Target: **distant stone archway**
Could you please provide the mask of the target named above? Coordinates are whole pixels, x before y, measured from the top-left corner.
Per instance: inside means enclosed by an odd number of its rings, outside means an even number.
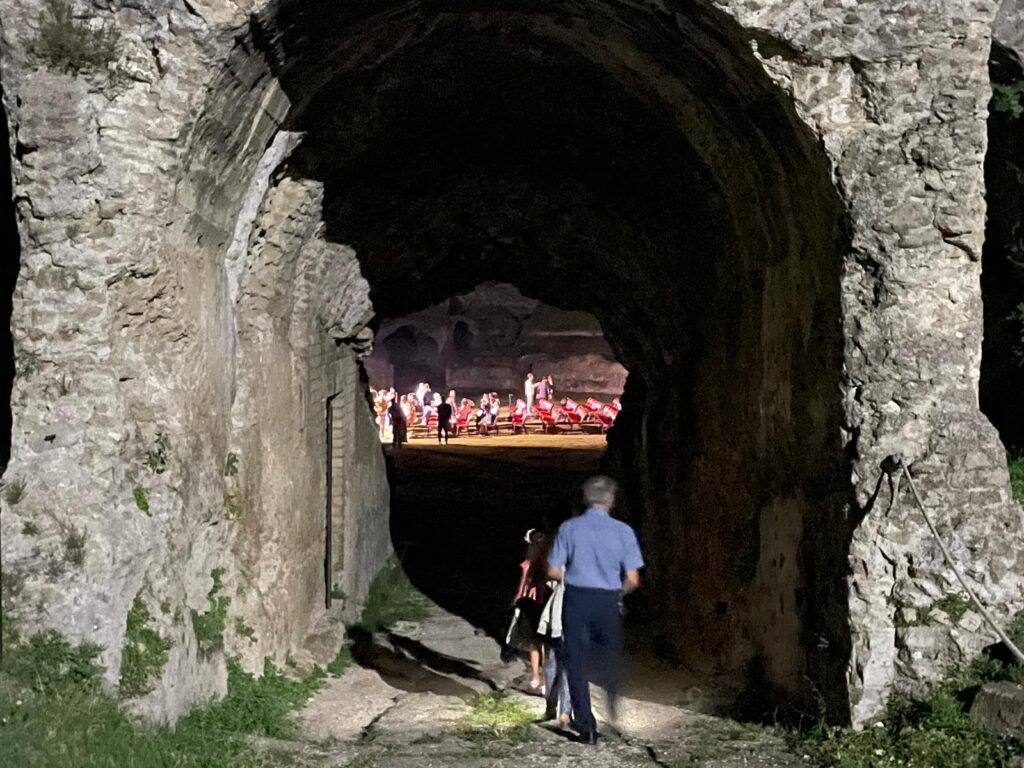
[[[12,471],[32,486],[4,520],[3,564],[28,575],[18,620],[104,644],[111,684],[115,684],[127,609],[136,598],[203,613],[214,571],[223,568],[234,614],[253,632],[226,631],[221,643],[255,669],[264,655],[318,657],[335,627],[323,610],[324,421],[328,399],[368,426],[359,366],[375,313],[397,317],[494,278],[556,306],[593,312],[630,374],[609,458],[627,480],[628,512],[646,539],[651,585],[678,656],[729,691],[746,692],[758,708],[785,705],[834,720],[863,719],[878,710],[889,690],[931,678],[986,641],[976,629],[908,626],[898,611],[928,604],[955,587],[921,524],[906,509],[886,518],[872,498],[881,458],[899,452],[923,475],[927,498],[955,533],[982,593],[1005,612],[1021,606],[1020,510],[1009,503],[997,442],[978,411],[974,393],[981,337],[978,275],[984,63],[989,18],[952,1],[881,23],[878,8],[849,11],[812,2],[632,3],[346,3],[282,0],[252,7],[213,0],[159,17],[122,9],[131,84],[100,99],[107,82],[38,69],[17,11],[0,11],[11,44],[2,61],[15,142],[30,154],[13,162],[24,258],[14,309],[16,354],[40,359],[36,370],[15,379]],[[345,572],[351,608],[388,552],[383,461],[371,430],[354,429],[348,450],[366,460]],[[170,663],[140,708],[169,719],[224,686],[221,648],[210,650],[173,613],[156,619],[174,643]],[[60,534],[81,525],[90,543],[73,589],[56,591],[46,563],[61,560]],[[54,272],[68,279],[61,305],[76,307],[75,320],[54,316]],[[42,547],[18,524],[50,510]],[[964,40],[949,42],[950,25],[965,28]]]
[[[468,357],[472,352],[474,348],[475,336],[465,321],[458,321],[453,328],[452,337],[452,347],[453,351],[457,356],[464,357]]]
[[[438,391],[445,386],[443,367],[439,367],[439,344],[432,338],[413,326],[403,325],[382,339],[381,343],[387,352],[389,361],[393,368],[393,385],[401,392],[409,392],[414,390],[418,382],[431,383]]]

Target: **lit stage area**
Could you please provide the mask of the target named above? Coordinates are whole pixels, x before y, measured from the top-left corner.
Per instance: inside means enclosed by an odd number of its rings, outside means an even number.
[[[620,399],[628,373],[609,343],[597,318],[586,312],[552,306],[525,295],[508,283],[485,282],[468,291],[416,312],[396,318],[379,318],[372,353],[363,360],[381,442],[393,443],[393,404],[397,404],[404,415],[407,439],[438,438],[438,406],[445,401],[451,406],[450,435],[461,438],[498,436],[604,434],[614,425],[622,408]]]

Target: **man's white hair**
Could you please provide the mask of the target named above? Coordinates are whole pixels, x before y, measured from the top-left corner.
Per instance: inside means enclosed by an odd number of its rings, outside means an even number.
[[[614,503],[617,489],[617,485],[616,481],[609,477],[604,475],[597,475],[586,480],[583,486],[584,502],[589,505],[598,505],[611,507]]]

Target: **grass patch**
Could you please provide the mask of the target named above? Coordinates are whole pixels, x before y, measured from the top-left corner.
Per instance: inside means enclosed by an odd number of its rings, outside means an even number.
[[[891,596],[886,600],[895,610],[894,618],[895,626],[900,628],[914,626],[932,626],[936,621],[933,611],[938,610],[944,613],[953,624],[957,624],[971,607],[971,603],[966,596],[958,593],[949,593],[923,607],[915,607],[895,596]]]
[[[1002,768],[1019,749],[1012,740],[991,735],[977,729],[969,719],[964,703],[956,694],[945,688],[939,688],[924,700],[894,699],[890,704],[885,719],[875,726],[856,733],[850,729],[821,729],[806,744],[810,753],[824,764],[838,768]]]
[[[40,694],[51,694],[66,688],[74,688],[89,694],[99,690],[99,676],[103,669],[96,660],[102,648],[88,643],[74,648],[54,630],[37,634],[24,643],[20,642],[16,630],[12,630],[12,636],[5,639],[5,651],[0,668],[0,673],[11,678],[27,689]],[[11,624],[10,620],[5,618],[4,625]]]
[[[1008,457],[1008,464],[1012,493],[1015,500],[1020,503],[1024,504],[1024,454],[1017,456],[1012,456]]]
[[[1020,83],[1006,84],[992,83],[992,94],[989,106],[990,111],[1004,113],[1011,119],[1016,120],[1024,113],[1024,106],[1021,102],[1021,97],[1024,92],[1024,84]]]
[[[231,601],[230,597],[220,594],[223,589],[222,577],[225,569],[215,568],[211,573],[213,584],[208,594],[210,609],[202,613],[192,610],[191,615],[194,634],[199,643],[200,651],[207,656],[216,651],[223,649],[227,612]]]
[[[301,681],[286,680],[268,662],[265,676],[257,680],[230,664],[228,697],[185,718],[174,729],[133,723],[100,687],[99,678],[102,670],[96,660],[100,649],[94,646],[72,647],[56,633],[47,632],[20,643],[11,629],[12,644],[6,644],[0,668],[0,763],[21,768],[114,768],[269,768],[294,764],[288,759],[277,761],[257,752],[248,740],[249,733],[284,738],[294,733],[293,711],[320,685],[321,672]],[[5,635],[11,622],[5,621]]]
[[[514,743],[524,743],[532,740],[533,735],[531,725],[538,715],[519,699],[499,694],[485,694],[479,696],[474,700],[471,711],[460,724],[459,731],[466,738],[473,741],[490,741],[498,739]]]
[[[837,768],[1003,768],[1016,756],[1024,754],[1024,745],[1013,739],[992,735],[975,727],[968,715],[969,707],[978,689],[986,682],[1006,680],[1024,683],[1024,668],[982,654],[959,672],[937,686],[923,700],[894,695],[882,720],[858,733],[848,728],[817,728],[801,745],[802,749],[823,764]],[[1017,615],[1007,629],[1011,636],[1024,634],[1024,613]]]
[[[423,621],[429,614],[427,599],[412,584],[397,558],[392,558],[379,573],[370,586],[359,623],[357,628],[370,633],[385,631],[400,621]]]
[[[334,659],[327,665],[327,672],[334,677],[340,677],[344,671],[354,664],[350,646],[347,642],[342,645]]]
[[[273,738],[286,739],[294,736],[296,727],[292,713],[308,701],[309,697],[320,688],[325,675],[321,669],[316,669],[304,680],[294,680],[285,676],[267,659],[264,664],[263,677],[256,678],[244,672],[235,661],[228,661],[228,695],[220,701],[190,714],[179,723],[178,730],[194,730],[201,733],[253,734]]]
[[[933,602],[930,608],[933,610],[937,609],[943,611],[950,619],[954,623],[959,622],[971,605],[966,596],[956,593],[950,593]]]
[[[150,627],[151,616],[145,603],[137,596],[127,615],[125,642],[122,652],[119,689],[122,696],[130,698],[145,695],[154,689],[168,659],[168,653],[172,645],[170,641],[161,637],[155,630]]]

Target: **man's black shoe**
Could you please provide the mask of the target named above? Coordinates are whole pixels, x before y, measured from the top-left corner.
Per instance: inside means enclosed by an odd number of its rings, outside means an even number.
[[[598,732],[595,729],[594,731],[582,732],[578,735],[577,740],[580,743],[590,745],[592,746],[597,744],[599,736]]]

